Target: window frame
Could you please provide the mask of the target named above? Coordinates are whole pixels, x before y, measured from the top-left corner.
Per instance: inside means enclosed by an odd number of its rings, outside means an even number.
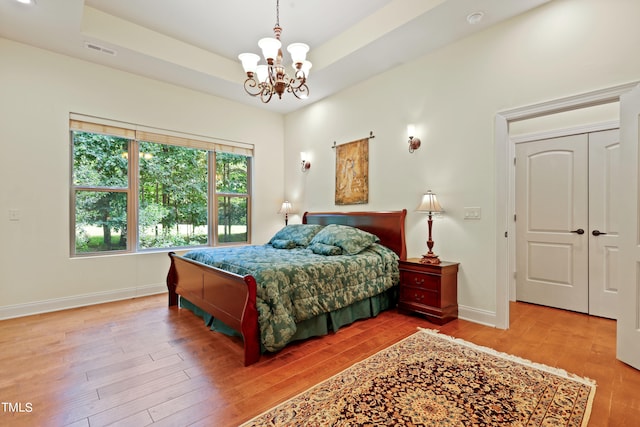
[[[70,257],[75,258],[139,253],[164,252],[202,247],[245,245],[251,243],[251,208],[252,194],[253,144],[218,139],[153,128],[71,113],[69,122],[70,154]],[[203,150],[207,150],[207,172],[208,176],[207,201],[207,234],[208,244],[200,245],[151,248],[140,248],[139,214],[140,204],[139,143],[143,142],[171,145]],[[127,249],[89,252],[77,252],[76,243],[76,195],[80,192],[121,192],[127,194]],[[107,187],[74,184],[74,131],[120,137],[128,140],[127,149],[127,187]],[[218,242],[218,197],[238,197],[247,199],[247,223],[246,242]],[[216,152],[222,152],[247,156],[246,186],[247,193],[237,193],[217,192],[216,183]]]
[[[213,233],[213,237],[210,241],[216,246],[228,246],[242,244],[237,242],[220,242],[218,230],[219,224],[217,220],[218,218],[219,203],[218,201],[219,197],[242,198],[247,199],[247,244],[251,243],[251,233],[250,220],[251,216],[252,184],[253,156],[247,156],[247,193],[217,192],[216,174],[217,160],[215,151],[210,153],[213,157],[210,161],[209,186],[214,189],[213,194],[213,203],[210,203],[211,207],[210,215],[216,218],[216,225],[211,227],[211,233]]]

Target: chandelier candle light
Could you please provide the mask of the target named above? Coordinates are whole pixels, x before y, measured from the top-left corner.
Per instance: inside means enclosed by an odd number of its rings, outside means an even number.
[[[312,63],[306,60],[306,56],[309,50],[309,46],[303,43],[291,43],[287,48],[292,57],[294,72],[293,78],[288,75],[282,62],[282,54],[280,38],[282,30],[279,24],[279,0],[277,0],[276,9],[276,23],[273,30],[275,38],[262,38],[258,43],[267,64],[257,65],[260,59],[259,55],[252,53],[243,53],[238,56],[248,77],[244,83],[244,89],[250,96],[260,96],[262,103],[268,103],[275,92],[280,100],[285,91],[292,93],[297,99],[308,98],[309,90],[306,83]]]
[[[436,197],[436,195],[429,190],[423,197],[421,203],[416,210],[422,212],[428,213],[428,238],[427,243],[428,249],[428,253],[424,255],[420,261],[421,263],[430,264],[440,264],[440,260],[437,255],[434,254],[432,250],[434,245],[432,238],[432,215],[441,213],[443,210]]]

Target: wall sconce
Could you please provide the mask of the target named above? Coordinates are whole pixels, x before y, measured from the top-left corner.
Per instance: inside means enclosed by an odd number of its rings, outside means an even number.
[[[308,157],[306,153],[304,152],[300,152],[301,160],[301,170],[302,172],[306,172],[311,166],[310,162],[308,161]]]
[[[408,125],[407,130],[408,136],[409,152],[412,153],[420,147],[421,143],[420,139],[416,137],[414,137],[415,133],[415,129],[414,125]]]

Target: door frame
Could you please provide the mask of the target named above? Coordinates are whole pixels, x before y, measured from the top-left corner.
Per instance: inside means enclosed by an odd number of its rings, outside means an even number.
[[[498,112],[495,117],[494,138],[495,145],[496,191],[496,303],[495,326],[504,329],[509,329],[509,306],[511,290],[515,288],[515,223],[513,216],[515,209],[515,171],[513,165],[513,159],[515,155],[515,140],[509,137],[509,124],[513,122],[621,101],[620,97],[640,84],[640,80],[630,83],[519,108]]]

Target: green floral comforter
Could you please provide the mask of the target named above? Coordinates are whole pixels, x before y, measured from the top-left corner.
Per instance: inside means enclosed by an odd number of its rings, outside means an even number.
[[[258,283],[257,296],[257,305],[262,344],[267,351],[277,351],[287,344],[296,331],[296,323],[349,305],[356,302],[381,293],[397,284],[399,280],[398,257],[393,251],[376,243],[357,254],[330,256],[314,254],[309,248],[277,249],[270,245],[191,250],[184,257],[241,275],[253,275]]]

